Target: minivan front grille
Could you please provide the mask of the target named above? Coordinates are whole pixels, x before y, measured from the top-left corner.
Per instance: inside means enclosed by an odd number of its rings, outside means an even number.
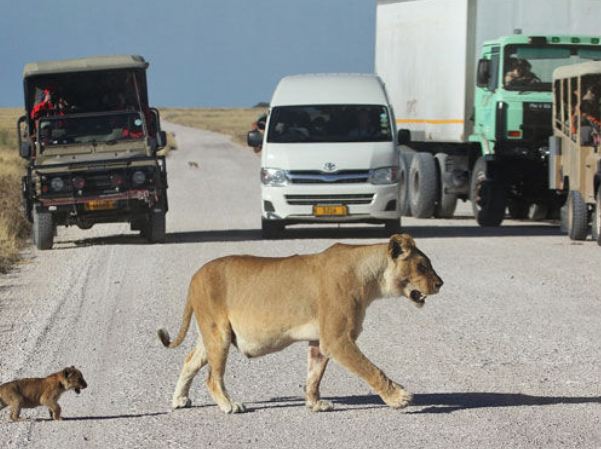
[[[341,184],[354,183],[366,183],[369,179],[369,171],[365,170],[343,170],[333,173],[327,173],[319,171],[313,171],[308,170],[304,171],[289,171],[288,176],[290,183],[297,184],[326,184],[337,183]]]
[[[322,205],[335,204],[358,205],[364,205],[369,204],[373,201],[374,194],[337,194],[315,195],[303,195],[293,194],[284,196],[289,205]]]

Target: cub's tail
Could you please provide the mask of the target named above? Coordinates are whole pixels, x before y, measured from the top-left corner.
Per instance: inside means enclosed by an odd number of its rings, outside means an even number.
[[[157,331],[159,338],[164,346],[170,348],[174,348],[180,345],[183,341],[189,328],[190,323],[192,316],[193,311],[191,303],[188,298],[184,311],[182,323],[178,334],[175,340],[171,342],[169,334],[166,330],[162,328]]]

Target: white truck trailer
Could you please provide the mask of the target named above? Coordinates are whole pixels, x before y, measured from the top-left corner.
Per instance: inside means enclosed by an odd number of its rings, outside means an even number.
[[[503,220],[507,207],[512,218],[524,218],[534,204],[540,211],[557,209],[565,199],[548,189],[547,142],[551,133],[551,83],[553,70],[559,66],[601,58],[598,17],[601,0],[377,0],[376,16],[375,71],[385,83],[395,113],[398,129],[406,129],[402,142],[417,153],[405,152],[406,175],[405,192],[412,214],[419,218],[452,216],[458,199],[471,199],[475,217],[482,226],[497,226]]]

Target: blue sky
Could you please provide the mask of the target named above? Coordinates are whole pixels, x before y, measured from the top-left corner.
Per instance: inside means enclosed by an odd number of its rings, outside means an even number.
[[[375,0],[64,0],[2,0],[11,3],[0,16],[0,107],[23,106],[21,70],[26,62],[106,54],[142,54],[149,62],[150,101],[156,106],[208,107],[247,107],[269,99],[277,81],[284,75],[312,72],[373,72],[375,13]]]

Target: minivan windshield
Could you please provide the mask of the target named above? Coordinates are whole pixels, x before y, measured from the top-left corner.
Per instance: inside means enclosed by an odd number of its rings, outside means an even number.
[[[273,107],[270,115],[267,141],[273,143],[342,142],[387,142],[392,140],[391,123],[387,107],[379,105],[306,105],[301,106],[285,106]]]

